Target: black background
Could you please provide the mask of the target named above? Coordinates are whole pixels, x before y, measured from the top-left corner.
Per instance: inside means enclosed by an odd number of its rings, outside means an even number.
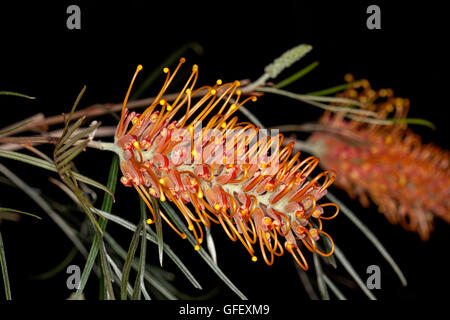
[[[344,3],[312,1],[232,2],[190,2],[157,4],[129,1],[118,4],[74,1],[49,4],[18,2],[3,4],[0,9],[0,90],[15,91],[38,97],[32,101],[11,97],[1,97],[1,127],[39,112],[51,115],[68,111],[83,85],[88,86],[80,107],[101,103],[122,101],[132,75],[138,63],[144,66],[136,84],[157,67],[170,54],[189,41],[198,42],[205,50],[201,56],[191,50],[186,53],[187,64],[199,64],[199,84],[211,84],[218,78],[228,81],[247,78],[254,80],[263,72],[264,67],[283,52],[300,43],[310,43],[314,50],[291,69],[281,75],[280,79],[318,59],[320,66],[312,73],[289,87],[291,91],[308,92],[343,83],[344,73],[351,72],[358,78],[368,78],[374,88],[391,87],[397,95],[411,99],[410,117],[428,119],[436,125],[437,131],[415,125],[414,130],[422,135],[424,140],[448,149],[448,80],[448,52],[445,45],[448,35],[445,10],[434,3],[365,1]],[[447,263],[449,226],[441,221],[436,221],[435,231],[425,244],[414,234],[392,225],[374,208],[364,209],[338,190],[332,189],[376,234],[401,267],[409,281],[408,287],[403,288],[391,269],[369,242],[343,215],[328,224],[327,229],[365,280],[367,265],[378,264],[382,272],[382,289],[374,292],[380,299],[437,299],[446,297],[445,291],[449,284]],[[72,245],[48,217],[19,192],[2,186],[1,205],[34,212],[46,218],[41,222],[27,218],[18,223],[5,222],[0,226],[4,238],[13,294],[16,299],[66,299],[70,292],[65,285],[66,276],[63,272],[51,280],[41,281],[33,280],[32,275],[46,271],[63,259]],[[223,270],[249,298],[274,300],[307,299],[290,257],[280,257],[271,268],[260,262],[252,263],[242,246],[229,241],[218,226],[213,230],[217,246],[219,262]],[[268,126],[316,120],[321,111],[280,97],[266,96],[250,108]],[[185,260],[206,291],[219,288],[215,299],[229,299],[234,297],[188,245],[167,228],[165,238]],[[76,159],[83,172],[105,183],[111,155],[92,150]],[[45,191],[60,197],[61,201],[70,201],[47,181],[46,173],[8,160],[2,160],[27,182],[37,187],[47,186]],[[131,190],[118,186],[117,203],[112,211],[134,222],[138,220],[137,197]],[[66,25],[66,7],[71,4],[80,4],[82,30],[67,30]],[[366,29],[366,7],[377,3],[381,9],[382,30]],[[165,268],[176,272],[179,287],[196,297],[204,293],[192,288],[166,257]],[[127,247],[132,234],[111,225],[109,230]],[[350,298],[365,299],[360,291],[339,285]],[[87,297],[96,297],[96,281],[93,277],[87,287]],[[149,263],[157,264],[156,250],[152,249]],[[151,96],[158,90],[163,77],[146,95]],[[338,271],[327,270],[339,276],[347,276],[340,266]],[[74,262],[83,265],[83,259],[78,256]],[[105,124],[115,123],[106,117]]]

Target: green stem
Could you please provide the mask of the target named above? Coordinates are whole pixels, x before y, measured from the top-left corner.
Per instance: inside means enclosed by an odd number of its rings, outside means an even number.
[[[317,60],[294,74],[287,78],[279,82],[274,87],[279,89],[284,87],[298,80],[313,70],[320,64]]]
[[[325,89],[307,93],[307,95],[322,96],[333,94],[344,90],[348,88],[353,84],[351,83],[347,83]]]
[[[2,275],[4,284],[6,300],[11,300],[11,292],[9,279],[7,267],[6,263],[6,259],[4,250],[4,246],[2,236],[0,231],[0,263],[2,271]]]

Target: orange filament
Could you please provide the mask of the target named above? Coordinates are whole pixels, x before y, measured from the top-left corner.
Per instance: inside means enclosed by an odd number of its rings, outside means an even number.
[[[325,235],[329,240],[331,245],[330,251],[328,253],[324,253],[318,249],[314,250],[320,255],[326,257],[328,257],[332,255],[334,251],[334,242],[330,235],[327,233],[321,230],[319,230],[318,233],[321,234]]]
[[[143,69],[142,65],[138,65],[126,94],[123,104],[121,112],[121,120],[119,124],[118,133],[120,135],[122,134],[123,130],[123,125],[125,110],[131,90],[138,73]]]
[[[291,254],[297,263],[303,270],[307,271],[309,268],[308,264],[302,252],[301,251],[297,246],[287,242],[286,241],[285,246],[286,250]],[[294,252],[294,248],[296,249],[296,253]],[[300,256],[300,260],[299,258]]]
[[[270,261],[268,258],[264,247],[266,246],[267,239],[265,239],[265,235],[262,230],[259,230],[258,238],[259,238],[260,249],[264,259],[267,265],[272,265],[274,261],[274,258],[273,251],[269,251],[270,253]]]

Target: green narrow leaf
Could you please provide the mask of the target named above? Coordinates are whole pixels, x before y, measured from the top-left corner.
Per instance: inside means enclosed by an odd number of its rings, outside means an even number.
[[[177,266],[183,273],[186,277],[193,285],[195,288],[202,289],[202,288],[198,282],[189,270],[173,251],[170,248],[166,243],[164,246],[164,251],[167,255]],[[136,226],[128,221],[122,218],[117,216],[97,209],[105,218],[118,224],[125,228],[134,232],[136,230]],[[156,234],[147,226],[146,227],[148,232],[146,236],[152,243],[157,244]]]
[[[68,117],[65,122],[65,125],[62,136],[65,136],[67,132],[68,126],[71,120],[73,114],[81,99],[85,92],[86,88],[84,85],[81,91],[78,95],[73,105]]]
[[[70,162],[77,156],[81,153],[86,146],[86,145],[87,144],[83,143],[81,144],[76,146],[70,150],[69,150],[60,157],[55,160],[57,160],[56,164],[57,168],[58,169],[62,168]]]
[[[84,150],[88,143],[88,141],[83,141],[80,145],[72,146],[83,138],[87,137],[88,135],[99,127],[100,123],[95,124],[75,135],[75,137],[71,138],[72,133],[81,126],[81,121],[79,120],[73,125],[69,127],[72,116],[87,87],[84,86],[77,98],[67,119],[65,119],[65,126],[62,134],[54,151],[53,156],[56,169],[61,179],[74,195],[81,206],[99,233],[102,235],[103,231],[98,222],[89,209],[92,206],[83,194],[81,189],[79,188],[76,180],[70,170],[74,164],[70,162]],[[72,139],[66,144],[65,146],[66,139]],[[103,270],[105,271],[104,265],[102,262]],[[107,275],[105,275],[105,282]]]
[[[388,120],[394,123],[400,123],[413,124],[425,126],[430,128],[434,130],[436,129],[436,126],[431,122],[425,119],[417,118],[406,118],[402,119],[394,118],[389,118],[385,120]]]
[[[54,164],[45,160],[17,152],[13,151],[5,150],[0,149],[0,157],[8,158],[14,160],[19,161],[39,167],[53,172],[58,172]],[[74,176],[76,180],[80,181],[97,188],[106,192],[111,195],[114,200],[114,194],[109,188],[98,182],[79,173],[73,172],[73,176]]]
[[[366,295],[369,299],[373,300],[377,300],[376,298],[370,291],[366,286],[362,280],[354,269],[352,265],[347,259],[341,250],[335,245],[335,249],[334,253],[338,259],[347,271]]]
[[[102,270],[101,283],[100,287],[105,287],[100,290],[102,291],[107,293],[106,299],[110,300],[115,300],[114,291],[113,292],[112,281],[113,283],[112,277],[112,273],[110,267],[110,265],[107,258],[107,254],[105,246],[104,247],[103,237],[102,237],[99,250],[100,254],[99,261],[100,259],[101,268]]]
[[[400,119],[394,118],[390,118],[385,120],[390,121],[396,123],[403,123],[420,125],[428,127],[434,130],[436,129],[436,126],[430,121],[425,119],[417,118],[408,118]],[[350,87],[353,83],[348,83],[340,85],[334,87],[305,94],[305,95],[318,96],[323,96],[333,94],[340,91],[344,90]],[[355,107],[353,106],[346,106],[349,107]]]
[[[17,129],[24,127],[30,123],[33,122],[33,119],[31,119],[24,122],[20,123],[17,125],[9,129],[7,129],[0,131],[0,136],[16,130]]]
[[[29,186],[21,179],[6,167],[0,163],[0,171],[9,179],[20,189],[32,199],[40,208],[46,212],[49,216],[61,229],[73,243],[81,253],[85,256],[87,256],[87,251],[80,239],[78,237],[74,229],[56,212],[52,208],[40,195],[35,189]]]
[[[146,266],[145,270],[143,274],[146,281],[147,281],[167,299],[172,300],[177,300],[177,297],[172,294],[168,289],[170,288],[173,289],[171,285],[165,281],[163,276],[161,274],[157,274],[153,275],[156,271],[163,271],[159,268],[152,272],[154,268]],[[105,233],[105,238],[108,243],[111,247],[119,256],[125,260],[127,253],[108,233]],[[139,262],[135,259],[132,264],[134,269],[138,270],[139,266]],[[144,289],[142,292],[146,295]],[[148,296],[148,301],[151,298]],[[142,286],[141,290],[144,288]]]
[[[339,300],[347,300],[346,298],[333,282],[324,274],[323,273],[323,278],[325,282],[327,285],[336,296]]]
[[[141,292],[141,287],[145,289],[144,278],[146,259],[146,246],[147,242],[146,237],[146,228],[144,228],[141,236],[140,253],[139,261],[138,266],[137,273],[134,286],[134,290],[132,296],[132,300],[140,300]],[[144,201],[140,197],[140,203],[141,219],[145,225],[147,218],[146,209],[146,205]],[[134,263],[134,258],[133,261]]]
[[[77,181],[83,182],[94,187],[103,191],[110,195],[112,199],[112,203],[113,202],[115,201],[114,196],[114,191],[113,191],[109,188],[98,182],[79,173],[75,172],[72,172],[73,175]]]
[[[353,83],[346,83],[340,85],[325,89],[312,92],[308,93],[306,93],[306,95],[323,96],[333,94],[344,90],[350,87]]]
[[[38,219],[42,219],[42,218],[36,215],[26,212],[14,209],[8,208],[0,207],[0,211],[11,212],[22,214],[33,217]]]
[[[7,267],[3,240],[1,232],[0,233],[0,264],[2,272],[3,281],[4,285],[4,289],[6,298],[6,300],[11,300],[11,293],[10,284]]]
[[[318,257],[317,253],[313,253],[313,259],[315,267],[318,287],[322,300],[330,300],[327,288],[323,278],[323,273],[320,261]]]
[[[58,144],[55,149],[59,149],[71,136],[81,125],[85,118],[86,117],[81,117],[72,125],[67,130],[61,137],[58,142]],[[54,151],[57,152],[57,151],[58,150]]]
[[[0,95],[2,95],[15,96],[24,98],[34,100],[32,99],[36,99],[36,97],[30,96],[24,94],[8,91],[0,91]]]
[[[214,262],[206,251],[201,247],[198,252],[203,259],[218,276],[223,280],[225,284],[243,300],[247,300],[247,298],[231,281]],[[193,247],[197,244],[196,241],[188,229],[178,216],[172,207],[165,201],[164,202],[160,202],[162,206],[167,213],[178,228],[187,235],[187,238]]]
[[[301,281],[306,292],[311,300],[319,300],[319,299],[314,289],[311,281],[309,277],[307,272],[300,267],[293,257],[292,259],[298,275]]]
[[[351,119],[359,119],[360,121],[385,122],[391,125],[391,122],[387,120],[374,119],[361,116],[376,116],[377,114],[373,111],[365,109],[355,108],[351,108],[344,106],[338,106],[327,104],[328,102],[362,106],[362,103],[352,99],[336,97],[306,95],[302,94],[299,94],[281,89],[270,87],[260,87],[256,89],[258,91],[271,93],[291,98],[320,108],[326,110],[334,112],[344,112],[346,117],[354,117]],[[358,117],[355,115],[361,115]]]
[[[115,192],[116,189],[119,170],[119,159],[117,155],[114,155],[111,164],[108,177],[107,186],[111,191],[110,193],[105,194],[103,199],[102,206],[102,210],[107,212],[111,212],[114,199],[113,196]],[[105,220],[105,224],[106,226],[106,222]]]
[[[275,84],[275,88],[279,89],[284,87],[298,80],[313,70],[320,64],[317,60],[309,65],[297,72],[285,79]]]
[[[123,268],[122,274],[121,291],[121,297],[122,301],[127,299],[127,292],[129,275],[131,270],[131,265],[135,255],[137,248],[139,244],[140,236],[146,222],[141,220],[137,227],[137,228],[132,237],[125,262]]]
[[[97,241],[97,236],[95,236],[94,239],[91,249],[87,258],[85,266],[83,270],[83,272],[80,279],[80,284],[75,294],[74,300],[79,300],[81,296],[86,284],[96,259],[98,251],[99,241],[98,239]]]
[[[122,273],[117,265],[112,258],[108,255],[106,255],[107,260],[113,269],[120,284],[122,281]],[[130,296],[132,292],[132,290],[131,285],[128,284],[127,287],[127,292]]]
[[[98,232],[103,233],[103,232],[96,218],[89,209],[89,207],[93,207],[84,196],[81,191],[69,177],[65,175],[62,175],[61,178],[63,180],[64,184],[59,187],[70,196],[75,203],[77,203],[83,209],[90,220]],[[94,211],[98,215],[98,213]]]
[[[102,277],[100,284],[101,291],[105,292],[106,291],[111,299],[114,299],[114,292],[112,286],[112,279],[110,267],[107,258],[106,249],[103,242],[103,237],[102,239],[102,244],[100,248],[100,263],[102,264],[102,268],[103,272]],[[111,190],[114,193],[116,189],[119,170],[119,159],[117,155],[114,155],[112,159],[108,177],[107,185]],[[107,193],[105,193],[102,204],[102,210],[109,212],[112,210],[113,196]],[[104,217],[99,217],[100,225],[103,231],[106,229],[107,221]]]
[[[92,125],[91,125],[80,132],[73,137],[70,137],[72,134],[70,129],[68,133],[65,137],[64,135],[64,141],[60,141],[55,149],[55,154],[58,155],[62,153],[71,147],[77,142],[81,139],[86,137],[86,138],[101,125],[101,122],[98,122]],[[70,138],[70,141],[66,143],[64,142],[68,139],[66,138]],[[77,131],[78,127],[74,129]]]
[[[103,301],[108,299],[106,289],[107,291],[106,286],[105,280],[102,272],[99,276],[100,285],[99,286],[99,300]],[[100,263],[103,263],[103,259],[100,255],[99,261],[100,259]]]
[[[155,220],[156,231],[158,243],[158,249],[159,261],[162,268],[163,262],[163,248],[164,244],[163,239],[162,222],[161,217],[159,206],[159,202],[156,198],[152,198],[152,206],[155,213],[156,221]]]

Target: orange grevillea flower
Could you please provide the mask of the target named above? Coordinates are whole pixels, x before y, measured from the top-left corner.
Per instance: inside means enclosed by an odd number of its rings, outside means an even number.
[[[231,240],[239,240],[250,254],[253,261],[257,261],[254,246],[258,246],[266,263],[271,266],[275,256],[281,256],[286,249],[304,269],[309,268],[301,248],[326,256],[331,255],[334,249],[333,240],[323,229],[323,221],[331,219],[337,215],[339,208],[335,203],[317,204],[318,200],[324,196],[327,188],[336,178],[333,170],[324,171],[313,178],[308,177],[320,160],[312,156],[301,161],[299,152],[291,157],[293,143],[281,149],[283,136],[262,134],[263,130],[247,122],[238,122],[238,118],[233,115],[237,109],[249,100],[256,100],[255,96],[242,99],[239,81],[224,84],[219,79],[214,86],[206,86],[194,89],[198,74],[198,67],[194,64],[190,77],[176,98],[169,103],[164,94],[185,59],[181,59],[173,74],[166,67],[163,72],[167,74],[163,87],[152,104],[141,115],[126,109],[127,97],[140,66],[134,76],[123,105],[122,114],[115,136],[115,144],[119,152],[123,185],[134,187],[147,205],[153,217],[147,222],[152,224],[156,217],[151,202],[152,197],[163,201],[171,201],[177,206],[197,242],[195,249],[199,251],[204,235],[203,227],[210,227],[211,221],[221,225]],[[161,217],[183,238],[187,237],[160,211]],[[328,245],[329,250],[322,249],[319,241],[321,237]]]
[[[424,241],[428,239],[433,227],[434,215],[439,217],[450,223],[450,161],[449,152],[430,144],[422,145],[420,137],[405,127],[405,122],[398,121],[391,125],[368,123],[359,119],[345,119],[343,115],[326,112],[319,121],[336,132],[341,132],[342,136],[332,135],[325,133],[316,133],[310,137],[310,142],[321,144],[321,165],[326,168],[332,168],[339,173],[335,184],[344,189],[353,198],[357,197],[363,206],[369,206],[371,199],[392,224],[400,224],[406,229],[416,231]],[[338,95],[340,97],[351,98],[366,103],[365,108],[377,113],[379,119],[385,119],[392,114],[394,119],[404,119],[408,112],[409,100],[395,97],[391,89],[373,90],[367,80],[360,80]],[[353,81],[352,75],[346,75],[347,81]]]

